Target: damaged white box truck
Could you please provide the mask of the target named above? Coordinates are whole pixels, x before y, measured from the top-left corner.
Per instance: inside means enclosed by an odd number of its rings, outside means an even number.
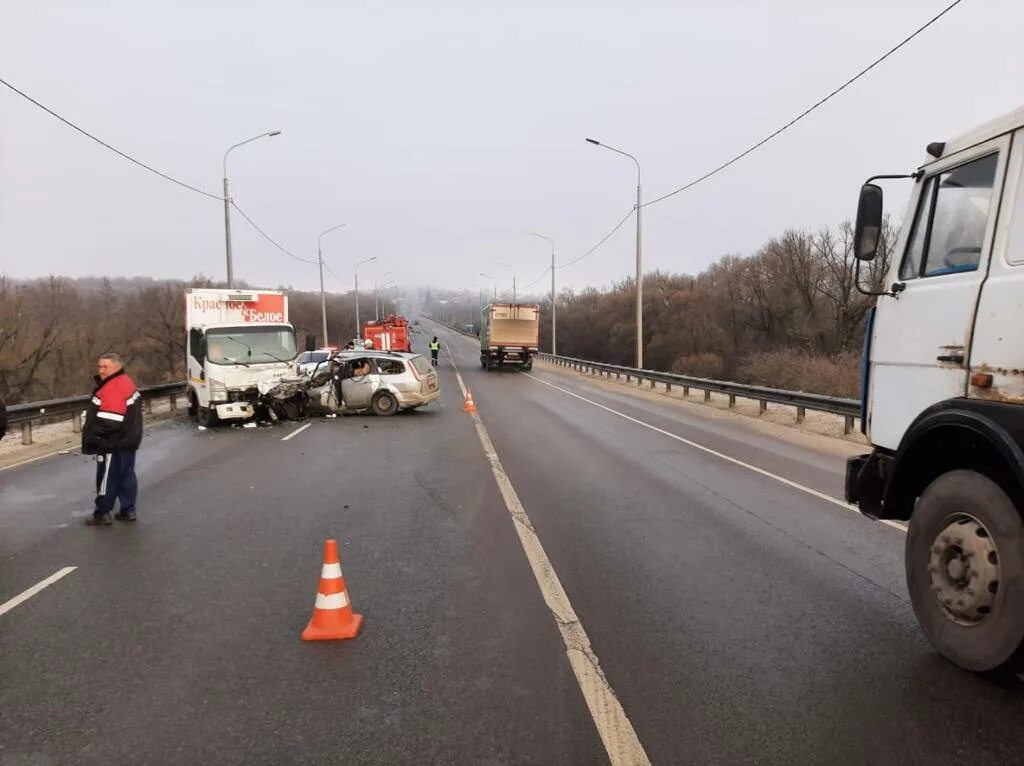
[[[288,297],[283,291],[190,288],[186,292],[186,352],[189,410],[202,426],[210,427],[220,421],[239,421],[253,419],[265,405],[264,396],[295,375],[294,362],[297,355],[296,333],[288,318]]]
[[[875,176],[862,188],[854,241],[857,262],[875,259],[883,220],[882,191],[874,180],[903,178],[914,186],[896,250],[866,328],[862,390],[864,427],[873,452],[849,460],[845,496],[871,518],[908,520],[904,569],[913,608],[927,638],[942,655],[973,672],[1020,666],[1024,660],[1024,277],[1024,109],[1020,109],[956,139],[927,146],[928,160],[909,176]]]

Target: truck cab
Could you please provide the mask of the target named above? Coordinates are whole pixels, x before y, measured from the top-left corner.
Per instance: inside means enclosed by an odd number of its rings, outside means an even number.
[[[297,352],[295,330],[287,321],[287,297],[279,291],[250,291],[191,289],[186,293],[186,361],[188,376],[189,408],[200,424],[208,427],[220,421],[248,420],[255,416],[262,396],[279,384],[283,379],[294,375]]]
[[[952,140],[927,145],[928,160],[901,182],[914,185],[887,278],[867,319],[862,376],[862,426],[873,451],[848,461],[846,499],[872,518],[909,521],[904,558],[908,588],[917,619],[932,645],[944,656],[968,670],[984,671],[1024,661],[1024,338],[1024,108]],[[883,214],[882,188],[872,181],[902,176],[879,176],[862,186],[853,250],[858,261],[871,261],[876,255]]]

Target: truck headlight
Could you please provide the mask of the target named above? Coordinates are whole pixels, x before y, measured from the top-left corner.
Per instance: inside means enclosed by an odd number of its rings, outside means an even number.
[[[228,395],[225,383],[224,382],[211,379],[209,381],[210,402],[228,402]]]

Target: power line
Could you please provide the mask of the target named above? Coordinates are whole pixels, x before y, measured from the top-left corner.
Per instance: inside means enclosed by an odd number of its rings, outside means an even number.
[[[628,221],[633,215],[635,211],[635,206],[616,224],[614,228],[610,231],[598,242],[592,247],[581,255],[574,259],[563,264],[556,264],[556,268],[563,268],[574,265],[590,255],[600,247]]]
[[[668,193],[643,204],[642,207],[648,207],[689,189],[710,178],[753,152],[791,127],[851,85],[899,50],[961,3],[964,0],[955,0],[900,42],[834,90],[779,128],[744,151],[703,175]]]
[[[316,265],[317,261],[313,260],[309,260],[296,255],[282,246],[272,238],[264,231],[236,204],[232,199],[230,205],[266,240],[283,253],[296,260],[307,264]]]
[[[528,289],[542,280],[550,272],[551,268],[549,265],[544,271],[538,278],[526,285],[519,289],[525,290]]]
[[[118,149],[70,121],[30,96],[10,83],[0,78],[0,83],[57,119],[66,125],[125,159],[179,186],[222,202],[224,197],[210,193],[186,183],[156,169]]]
[[[324,260],[324,266],[331,275],[340,282],[347,284],[346,280],[344,280],[335,273],[330,267],[328,263]]]

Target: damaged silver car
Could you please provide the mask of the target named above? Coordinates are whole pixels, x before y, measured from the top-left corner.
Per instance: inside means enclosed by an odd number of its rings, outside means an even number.
[[[392,415],[399,411],[422,407],[439,399],[440,391],[437,373],[428,360],[414,353],[359,351],[339,351],[315,370],[308,383],[306,409],[309,414],[322,413],[346,414],[367,411],[383,416]]]

